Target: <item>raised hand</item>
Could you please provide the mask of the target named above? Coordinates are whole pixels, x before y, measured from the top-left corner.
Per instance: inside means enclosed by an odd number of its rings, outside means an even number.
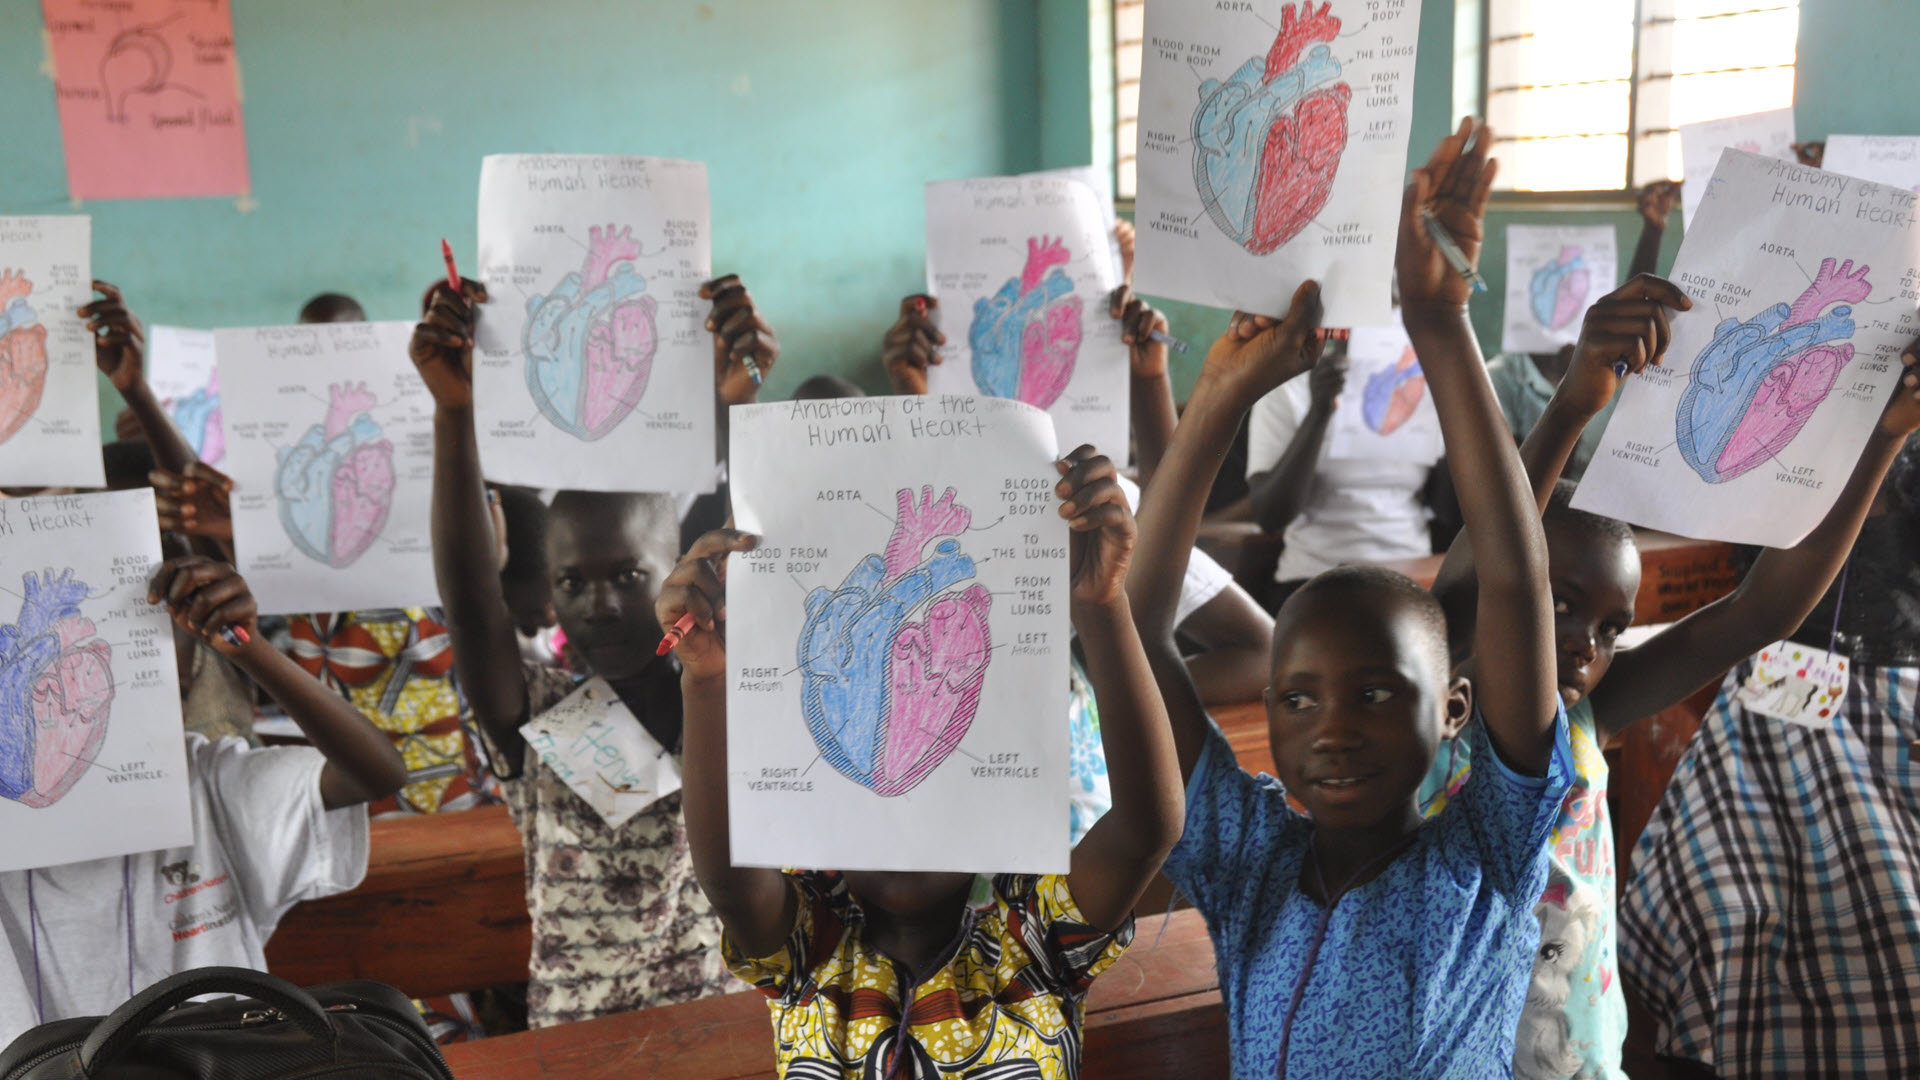
[[[109,283],[95,279],[91,287],[103,296],[78,309],[78,314],[87,320],[87,329],[94,335],[97,368],[108,377],[116,389],[124,394],[143,379],[144,343],[144,327],[126,305],[121,290]]]
[[[928,390],[928,367],[942,362],[937,347],[947,342],[933,318],[940,304],[936,298],[921,293],[902,299],[900,306],[900,316],[883,338],[882,361],[895,394],[926,394]]]
[[[713,304],[704,326],[713,336],[716,392],[723,405],[746,404],[757,400],[759,385],[748,371],[755,364],[762,381],[769,375],[780,354],[780,346],[772,328],[758,312],[751,296],[738,275],[729,274],[701,284],[699,296]]]
[[[1669,180],[1659,180],[1645,185],[1638,194],[1637,209],[1647,226],[1656,229],[1666,229],[1671,212],[1679,197],[1681,189],[1680,182]]]
[[[1690,311],[1693,302],[1679,287],[1664,279],[1642,273],[1599,300],[1586,311],[1572,360],[1555,395],[1587,416],[1595,415],[1613,398],[1622,378],[1616,374],[1617,363],[1625,361],[1629,375],[1661,362],[1671,337],[1669,310]]]
[[[1136,539],[1136,526],[1112,462],[1084,444],[1054,465],[1062,477],[1054,490],[1063,500],[1058,513],[1067,520],[1071,531],[1069,548],[1071,597],[1075,604],[1111,605],[1124,596],[1126,577]]]
[[[726,658],[723,625],[726,617],[725,594],[722,576],[727,554],[750,550],[759,542],[757,536],[732,529],[719,529],[700,536],[662,584],[655,601],[656,615],[662,627],[674,627],[683,615],[691,613],[696,623],[684,636],[676,650],[682,666],[683,677],[696,679],[725,678]]]
[[[458,295],[444,279],[431,287],[425,296],[423,319],[416,325],[409,347],[409,355],[439,407],[445,409],[468,409],[472,403],[472,358],[478,312],[474,305],[489,300],[485,284],[464,277]]]
[[[1902,440],[1920,428],[1920,340],[1915,340],[1902,354],[1904,371],[1879,421],[1880,430]]]
[[[1316,335],[1323,312],[1318,283],[1306,280],[1295,290],[1287,314],[1279,319],[1236,311],[1228,328],[1210,348],[1200,378],[1201,383],[1230,392],[1234,401],[1246,406],[1284,382],[1311,369],[1321,354],[1321,339]]]
[[[1309,374],[1310,407],[1324,414],[1334,409],[1345,386],[1350,364],[1346,337],[1326,340]]]
[[[160,528],[165,531],[224,541],[232,540],[230,496],[233,485],[232,479],[210,466],[198,461],[188,464],[182,474],[158,469],[148,474],[155,491],[155,499]]]
[[[1492,131],[1470,117],[1463,119],[1457,132],[1443,139],[1427,163],[1415,171],[1404,195],[1396,259],[1396,273],[1403,308],[1440,306],[1465,309],[1472,289],[1469,281],[1446,260],[1428,232],[1422,209],[1431,211],[1471,265],[1476,265],[1483,238],[1483,216],[1498,164],[1487,156],[1492,144]]]
[[[1165,316],[1134,294],[1129,284],[1122,284],[1113,291],[1109,299],[1109,315],[1120,323],[1123,342],[1129,346],[1130,369],[1134,379],[1166,377],[1168,370],[1168,345],[1153,339],[1152,334],[1156,330],[1165,335],[1170,328]]]
[[[258,605],[242,575],[230,564],[200,556],[171,559],[160,565],[149,585],[148,603],[165,603],[177,625],[193,633],[224,655],[236,655],[248,646],[229,642],[221,632],[230,627],[239,627],[245,631],[244,639],[249,645],[262,640],[257,623]]]

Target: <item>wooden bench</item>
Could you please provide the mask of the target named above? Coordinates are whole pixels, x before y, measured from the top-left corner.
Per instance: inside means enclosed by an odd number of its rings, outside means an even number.
[[[773,1034],[766,998],[745,992],[448,1047],[447,1060],[461,1080],[516,1080],[539,1077],[645,1077],[655,1080],[768,1080],[774,1076]],[[1088,1004],[1083,1075],[1108,1080],[1228,1075],[1226,1020],[1218,990],[1210,941],[1196,911],[1139,919],[1134,944],[1119,962],[1095,982]]]
[[[365,881],[354,891],[297,905],[283,920],[265,948],[270,971],[303,986],[355,977],[379,980],[418,998],[526,980],[531,946],[530,920],[525,900],[523,851],[519,835],[503,805],[442,814],[385,818],[372,822],[369,867]]]

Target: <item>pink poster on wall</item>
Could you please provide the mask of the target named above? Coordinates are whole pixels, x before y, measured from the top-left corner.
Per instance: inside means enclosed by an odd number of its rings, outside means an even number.
[[[249,177],[229,0],[43,0],[71,197],[78,199],[149,198],[244,195],[249,192]]]

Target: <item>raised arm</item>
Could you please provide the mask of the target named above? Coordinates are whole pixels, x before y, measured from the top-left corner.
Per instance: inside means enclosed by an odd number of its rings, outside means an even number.
[[[1129,347],[1131,428],[1135,446],[1135,481],[1144,487],[1156,469],[1178,421],[1168,368],[1168,345],[1151,338],[1155,330],[1165,335],[1170,327],[1164,315],[1133,293],[1130,286],[1122,283],[1109,297],[1109,315],[1118,322],[1122,340]]]
[[[780,355],[780,346],[773,329],[760,313],[738,274],[728,274],[701,284],[698,295],[712,304],[704,325],[712,337],[715,371],[716,460],[726,463],[730,442],[730,406],[758,402],[761,386],[750,373],[757,371],[762,381],[770,375]],[[730,520],[729,484],[723,481],[717,485],[714,493],[698,496],[683,522],[682,540],[688,543],[701,534]]]
[[[1293,433],[1290,442],[1273,468],[1249,477],[1249,499],[1257,522],[1266,533],[1279,535],[1302,510],[1312,490],[1319,460],[1349,365],[1346,339],[1334,338],[1316,346],[1317,356],[1309,381],[1309,407]]]
[[[1639,193],[1637,209],[1644,223],[1628,268],[1628,279],[1641,275],[1651,275],[1655,273],[1663,237],[1674,205],[1680,194],[1680,183],[1669,180],[1660,180],[1646,185]]]
[[[345,698],[308,674],[268,643],[257,624],[257,605],[246,583],[233,566],[197,555],[163,562],[149,585],[149,603],[166,603],[176,623],[231,659],[284,709],[326,761],[319,778],[323,806],[330,810],[370,802],[396,792],[406,781],[407,767],[391,740],[368,721]],[[245,635],[245,643],[236,645],[221,634],[230,627]]]
[[[434,399],[434,467],[430,514],[435,576],[445,613],[458,678],[479,726],[491,742],[492,768],[502,778],[516,775],[524,756],[524,741],[518,730],[528,719],[528,693],[514,623],[500,580],[498,550],[478,455],[472,403],[472,356],[478,303],[487,301],[485,285],[467,278],[458,295],[443,281],[429,291],[427,309],[410,342],[410,356]]]
[[[1318,285],[1307,281],[1297,289],[1284,320],[1236,313],[1227,331],[1212,345],[1196,387],[1159,469],[1142,496],[1139,539],[1126,587],[1143,646],[1168,713],[1183,778],[1191,776],[1211,724],[1174,640],[1174,619],[1187,560],[1197,535],[1208,493],[1240,423],[1255,401],[1288,379],[1311,369],[1319,353],[1316,335],[1321,312]]]
[[[138,423],[160,469],[178,473],[199,458],[176,428],[144,376],[144,328],[125,303],[121,290],[107,282],[95,280],[92,289],[102,295],[78,310],[95,337],[96,365],[121,394]]]
[[[1456,133],[1444,138],[1427,164],[1414,172],[1403,203],[1396,267],[1406,326],[1427,377],[1456,483],[1466,531],[1479,555],[1475,654],[1480,658],[1479,707],[1492,741],[1510,765],[1531,775],[1545,775],[1551,757],[1557,697],[1547,559],[1539,514],[1488,377],[1468,316],[1469,281],[1448,264],[1428,232],[1422,211],[1430,211],[1470,261],[1476,260],[1482,243],[1482,218],[1497,164],[1487,158],[1492,132],[1467,118]]]
[[[926,294],[915,294],[901,299],[898,318],[883,338],[881,359],[894,395],[925,395],[928,391],[928,369],[942,362],[937,347],[947,342],[936,321],[939,300]]]
[[[1540,418],[1521,445],[1519,453],[1537,511],[1543,513],[1571,455],[1588,423],[1613,399],[1621,384],[1614,365],[1624,360],[1631,375],[1662,361],[1671,336],[1668,310],[1689,310],[1693,302],[1676,286],[1660,277],[1637,276],[1587,309],[1572,360]],[[1450,547],[1432,589],[1447,610],[1450,636],[1458,651],[1472,641],[1475,583],[1472,543],[1464,530]]]
[[[1843,567],[1891,464],[1920,423],[1920,341],[1904,353],[1905,372],[1844,488],[1821,523],[1793,549],[1765,549],[1735,592],[1696,611],[1638,647],[1617,655],[1607,677],[1592,694],[1596,725],[1604,736],[1615,734],[1641,718],[1675,704],[1746,657],[1793,632],[1804,621]]]
[[[683,811],[696,877],[731,938],[748,957],[763,957],[777,951],[793,928],[798,912],[796,896],[778,870],[732,865],[726,767],[727,728],[726,659],[724,638],[725,598],[720,572],[729,553],[751,550],[758,538],[725,528],[699,537],[662,585],[654,606],[661,626],[674,626],[683,615],[693,613],[696,622],[677,648],[682,670],[683,728]]]

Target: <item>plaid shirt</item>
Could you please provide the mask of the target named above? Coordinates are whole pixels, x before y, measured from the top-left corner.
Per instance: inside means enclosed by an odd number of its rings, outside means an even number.
[[[1733,671],[1680,764],[1634,855],[1635,876],[1622,899],[1619,946],[1622,975],[1657,1019],[1660,1052],[1705,1063],[1723,1076],[1920,1076],[1920,768],[1913,759],[1920,730],[1920,668],[1855,666],[1845,704],[1828,731],[1808,729],[1752,714],[1730,698],[1752,668],[1749,661]]]

